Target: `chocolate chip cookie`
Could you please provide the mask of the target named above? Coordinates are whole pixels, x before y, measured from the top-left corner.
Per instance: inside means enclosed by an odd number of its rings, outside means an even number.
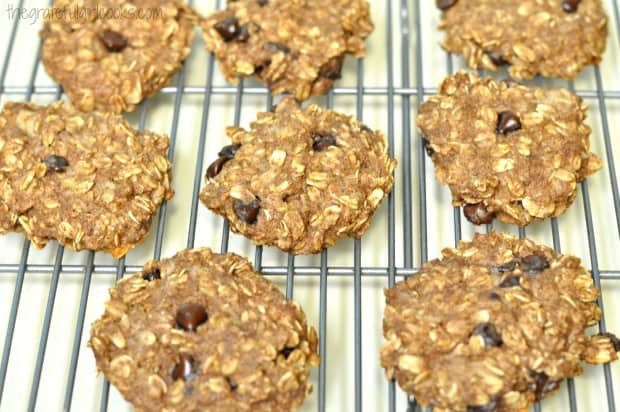
[[[204,248],[182,251],[172,258],[146,264],[141,272],[122,280],[112,289],[103,314],[93,325],[89,344],[95,355],[98,368],[138,411],[202,411],[235,412],[239,411],[288,412],[300,406],[312,388],[308,381],[310,368],[318,365],[316,332],[306,324],[305,315],[297,303],[287,300],[275,286],[256,272],[248,261],[234,254],[216,254]]]
[[[599,292],[595,287],[589,274],[576,257],[556,253],[527,239],[521,241],[509,235],[493,233],[483,235],[478,233],[471,242],[461,241],[457,249],[444,249],[441,258],[424,264],[423,269],[385,292],[387,301],[383,328],[386,342],[381,351],[381,362],[390,379],[395,379],[406,392],[415,396],[419,403],[444,411],[526,411],[528,405],[555,392],[564,378],[580,375],[583,371],[580,360],[592,363],[606,363],[617,359],[618,339],[612,334],[586,335],[585,328],[596,323],[602,313],[596,303]]]
[[[600,0],[436,0],[437,7],[443,11],[440,29],[445,30],[446,36],[442,45],[447,51],[463,55],[468,66],[477,69],[497,70],[497,66],[510,65],[509,72],[512,77],[529,79],[538,74],[551,77],[560,77],[568,80],[572,79],[587,65],[598,64],[605,49],[607,33],[607,18]]]
[[[226,10],[216,12],[203,21],[202,25],[207,48],[215,54],[228,81],[237,82],[238,77],[254,76],[267,84],[274,94],[291,93],[299,100],[304,100],[311,95],[321,95],[326,93],[340,76],[345,55],[364,56],[366,51],[364,40],[374,29],[369,16],[369,4],[364,0],[304,0],[300,1],[278,0],[240,0],[227,2]]]
[[[136,132],[121,116],[106,112],[83,113],[57,102],[49,106],[40,106],[28,103],[7,103],[0,114],[0,232],[21,231],[40,249],[50,240],[55,239],[67,247],[77,250],[85,249],[106,251],[117,257],[123,256],[132,248],[141,243],[147,234],[153,217],[162,201],[172,198],[170,164],[167,159],[168,138],[148,131]]]
[[[294,254],[312,254],[332,245],[340,238],[346,236],[360,238],[369,226],[372,215],[385,196],[391,191],[396,161],[387,155],[385,137],[381,132],[372,130],[351,117],[331,110],[323,111],[314,104],[303,110],[291,96],[281,102],[273,112],[259,114],[248,130],[231,126],[226,131],[233,144],[222,149],[207,171],[207,183],[199,197],[207,207],[228,220],[233,231],[240,233],[261,245],[271,245]]]
[[[423,136],[425,146],[434,163],[437,180],[451,188],[454,206],[464,205],[465,216],[475,224],[489,223],[496,217],[505,222],[524,226],[536,219],[558,216],[568,208],[576,196],[577,183],[601,168],[601,160],[589,151],[590,128],[584,123],[587,110],[580,97],[565,89],[528,88],[511,81],[494,82],[490,77],[482,79],[474,74],[460,72],[445,79],[439,89],[439,94],[431,97],[421,106],[416,122]]]
[[[86,0],[78,2],[74,0],[56,0],[41,32],[42,44],[41,58],[49,75],[61,85],[75,106],[84,112],[96,109],[118,112],[133,111],[142,100],[153,95],[167,84],[189,54],[197,17],[182,0]]]

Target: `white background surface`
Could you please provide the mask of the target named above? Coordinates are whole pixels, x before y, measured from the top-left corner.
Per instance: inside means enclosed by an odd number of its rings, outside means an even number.
[[[368,56],[363,65],[363,85],[368,88],[386,88],[389,64],[387,41],[390,30],[394,41],[393,65],[394,85],[398,88],[414,87],[421,78],[425,88],[434,88],[447,73],[446,55],[437,44],[443,35],[435,29],[440,18],[433,1],[421,1],[421,38],[416,38],[414,25],[416,4],[412,1],[392,1],[392,25],[387,25],[386,2],[371,0],[376,29],[368,41]],[[0,412],[26,411],[52,274],[28,271],[25,276],[7,377]],[[354,367],[353,276],[330,276],[328,280],[327,331],[327,411],[354,411]],[[395,214],[396,267],[404,268],[403,214],[411,213],[413,224],[413,264],[418,267],[421,260],[418,155],[419,146],[413,125],[418,96],[404,97],[398,93],[394,98],[394,147],[399,164],[394,194]],[[176,194],[167,209],[162,256],[170,256],[186,246],[204,93],[187,93],[182,97],[173,170],[173,183]],[[64,272],[60,275],[36,411],[58,411],[62,409],[84,274]],[[601,271],[620,270],[619,235],[613,205],[599,102],[596,98],[586,98],[590,108],[589,122],[593,129],[592,150],[604,159],[605,168],[588,180],[598,263]],[[364,276],[362,282],[362,382],[363,410],[370,411],[387,411],[388,386],[379,363],[384,288],[387,284],[387,276]],[[74,411],[98,411],[103,379],[96,375],[93,355],[86,347],[90,323],[101,314],[108,289],[114,282],[114,274],[95,271],[90,288],[72,405]],[[429,259],[437,257],[441,248],[454,245],[454,218],[448,189],[435,183],[431,161],[426,160],[426,204]],[[37,67],[35,85],[54,86],[41,65],[35,66],[40,20],[21,20],[4,86],[28,86],[33,67]],[[562,252],[578,255],[586,267],[592,267],[581,191],[573,206],[558,221]],[[227,143],[223,127],[233,123],[235,94],[214,94],[211,99],[206,135],[205,168],[214,159],[219,148]],[[378,211],[371,227],[362,241],[361,261],[364,267],[386,268],[388,264],[388,201]],[[607,411],[603,367],[586,367],[585,375],[575,380],[579,411]],[[618,33],[611,0],[604,0],[610,19],[610,36],[601,68],[603,88],[620,95]],[[146,127],[157,132],[170,133],[175,94],[160,94],[149,101],[146,110]],[[319,326],[319,277],[295,276],[294,298],[302,304],[312,325]],[[223,220],[199,205],[195,244],[219,250]],[[198,32],[187,64],[184,84],[189,87],[206,85],[208,54]],[[388,97],[384,94],[364,96],[363,120],[372,127],[388,131]],[[602,280],[607,328],[620,332],[620,280]],[[10,306],[14,297],[16,272],[0,273],[0,345],[4,345]],[[0,236],[0,264],[17,264],[21,254],[23,235]],[[17,7],[18,0],[0,0],[0,63],[5,59],[13,20],[8,19],[7,6]],[[353,264],[353,241],[343,240],[328,251],[328,265],[352,268]],[[266,94],[243,95],[241,125],[247,125],[266,104]],[[411,165],[411,209],[405,207],[402,173],[405,155],[401,144],[412,138]],[[145,244],[127,255],[127,265],[141,265],[153,256],[157,220]],[[54,263],[58,245],[52,241],[44,250],[30,249],[28,265]],[[620,123],[620,99],[606,99],[611,140],[615,144]],[[551,222],[545,221],[527,227],[527,236],[552,246]],[[543,402],[543,411],[568,411],[568,397],[564,383],[560,394]],[[255,247],[241,237],[231,234],[229,249],[254,260]],[[355,60],[348,58],[338,87],[355,87],[358,81]],[[595,70],[588,67],[575,82],[577,90],[596,91]],[[263,266],[287,266],[287,256],[271,248],[264,248]],[[339,111],[355,114],[356,96],[337,94],[333,103]],[[65,251],[62,265],[85,265],[89,253]],[[312,376],[316,391],[304,403],[303,411],[318,410],[318,373],[315,369]],[[113,388],[110,393],[109,411],[132,410]],[[620,362],[612,366],[616,401],[620,400]],[[295,259],[295,266],[319,266],[319,255]],[[401,43],[401,15],[408,19],[409,45]],[[116,261],[103,254],[95,254],[95,265],[115,265]],[[407,100],[411,106],[411,128],[407,129],[402,103]],[[214,10],[216,1],[200,1],[199,10],[204,13]],[[33,95],[34,102],[47,103],[53,100],[53,93]],[[462,219],[462,237],[471,238],[474,228]],[[29,9],[46,6],[46,1],[25,0],[23,5]],[[2,94],[2,102],[25,99],[25,94]],[[397,410],[406,410],[405,396],[397,389]],[[409,84],[401,71],[401,64],[408,59],[410,64]],[[416,57],[421,49],[423,72],[416,73]],[[216,67],[214,85],[227,86]],[[542,84],[566,86],[566,82],[545,80]],[[515,228],[496,224],[497,229],[517,233]],[[284,289],[285,281],[283,277],[270,277]],[[455,70],[464,64],[457,55],[454,60]],[[139,115],[135,113],[127,116],[137,126]],[[250,79],[245,87],[260,86]],[[324,106],[326,98],[313,99]]]

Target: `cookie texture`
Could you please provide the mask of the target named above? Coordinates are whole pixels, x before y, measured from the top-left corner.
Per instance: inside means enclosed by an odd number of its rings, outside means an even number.
[[[105,305],[105,313],[92,326],[89,345],[95,354],[97,366],[137,411],[219,411],[226,412],[249,411],[290,411],[301,405],[311,388],[308,379],[310,368],[318,365],[316,332],[306,324],[305,315],[296,302],[287,300],[275,286],[256,272],[248,261],[234,254],[216,254],[204,248],[182,251],[172,258],[146,264],[142,272],[121,280],[110,292],[110,298]]]
[[[136,131],[118,115],[96,111],[89,113],[78,112],[60,101],[47,107],[29,103],[7,103],[0,114],[0,232],[21,231],[40,249],[50,240],[55,239],[67,247],[77,250],[87,249],[107,252],[117,257],[123,256],[132,248],[141,243],[147,234],[153,217],[162,201],[172,198],[170,164],[167,159],[168,138],[148,131]]]
[[[321,95],[326,93],[340,76],[344,58],[348,53],[358,57],[364,56],[366,51],[364,40],[374,29],[369,14],[369,4],[364,0],[303,0],[299,1],[279,0],[240,0],[227,2],[226,10],[216,12],[203,21],[202,25],[207,48],[212,51],[220,62],[222,71],[227,80],[236,83],[239,77],[253,76],[266,83],[274,94],[291,93],[299,100],[304,100],[311,95]]]
[[[433,411],[527,411],[528,405],[555,392],[564,378],[576,376],[582,373],[581,359],[593,363],[605,363],[617,359],[616,337],[610,334],[586,335],[586,327],[595,324],[602,314],[596,302],[599,295],[588,272],[581,266],[578,257],[556,254],[552,249],[538,245],[528,239],[520,240],[509,235],[492,232],[488,234],[477,234],[471,242],[461,241],[457,249],[444,249],[441,258],[425,264],[421,271],[385,291],[387,303],[383,327],[386,342],[381,351],[381,362],[390,379],[395,379],[406,392],[415,396],[420,404],[434,407]]]
[[[133,111],[142,100],[153,95],[169,83],[171,78],[180,68],[182,63],[189,54],[197,18],[194,12],[181,0],[55,0],[52,11],[46,19],[41,33],[42,43],[41,57],[48,74],[61,85],[75,106],[84,112],[96,109],[116,112]]]
[[[590,128],[584,123],[587,110],[580,97],[565,89],[528,88],[511,81],[494,82],[491,78],[480,78],[475,74],[460,72],[446,78],[440,86],[438,95],[432,96],[420,108],[417,121],[427,152],[434,162],[437,181],[450,187],[454,206],[465,205],[464,211],[467,218],[475,224],[488,223],[495,217],[504,222],[524,226],[536,219],[558,216],[568,208],[576,196],[577,183],[601,168],[601,160],[589,151]]]
[[[436,4],[444,11],[440,27],[446,34],[442,45],[446,51],[463,55],[468,66],[475,69],[497,70],[497,66],[508,65],[511,77],[529,79],[538,74],[550,77],[560,77],[568,80],[572,79],[587,65],[598,64],[605,49],[607,33],[607,19],[601,0],[440,0]]]
[[[260,113],[248,130],[231,126],[226,131],[233,144],[222,149],[217,160],[207,169],[207,182],[199,197],[207,207],[228,220],[233,231],[240,233],[260,245],[271,245],[294,254],[315,254],[336,243],[337,239],[345,236],[360,238],[369,226],[372,215],[384,197],[391,191],[396,161],[388,156],[384,134],[367,127],[349,116],[330,110],[323,111],[315,104],[303,109],[290,97],[281,101],[274,112]]]

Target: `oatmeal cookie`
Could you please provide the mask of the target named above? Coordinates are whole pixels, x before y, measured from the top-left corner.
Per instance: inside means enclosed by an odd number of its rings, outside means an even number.
[[[88,249],[105,251],[117,257],[123,256],[132,248],[141,243],[147,234],[153,217],[162,201],[172,198],[170,164],[167,159],[168,138],[148,131],[136,132],[120,115],[95,111],[88,113],[79,112],[59,101],[49,106],[40,106],[30,103],[7,103],[0,114],[0,232],[21,231],[40,249],[50,240],[55,239],[64,245],[76,250]]]
[[[521,241],[509,235],[492,233],[483,235],[478,233],[471,242],[461,241],[457,249],[444,249],[441,259],[426,263],[420,271],[385,292],[387,301],[383,327],[386,342],[381,351],[381,362],[390,379],[395,379],[406,392],[414,396],[422,405],[433,406],[435,411],[465,412],[476,411],[527,411],[528,405],[555,392],[564,378],[580,375],[582,371],[581,360],[598,364],[616,360],[620,341],[612,334],[585,335],[586,327],[594,325],[602,314],[596,302],[599,293],[586,269],[581,266],[579,258],[560,254],[526,239]]]
[[[332,245],[340,238],[346,236],[360,238],[369,226],[372,215],[382,200],[391,190],[393,182],[392,172],[397,162],[387,155],[385,137],[381,132],[372,130],[351,117],[331,110],[323,111],[314,104],[302,110],[292,97],[283,100],[273,113],[260,113],[248,130],[231,126],[226,131],[233,144],[225,147],[219,152],[219,158],[207,169],[207,181],[200,198],[207,207],[228,220],[233,231],[240,233],[261,245],[272,245],[294,254],[312,254]]]
[[[207,48],[215,54],[228,81],[237,82],[238,77],[254,76],[267,84],[274,94],[286,92],[293,94],[298,100],[304,100],[311,95],[321,95],[326,93],[340,76],[342,65],[347,53],[359,57],[365,55],[366,50],[364,40],[374,29],[369,16],[369,4],[364,0],[241,0],[227,2],[226,10],[216,12],[203,21],[202,25]]]
[[[236,412],[240,411],[287,412],[299,407],[312,388],[308,381],[310,368],[318,365],[317,336],[314,329],[307,326],[304,313],[297,303],[287,300],[275,286],[256,272],[247,260],[233,254],[216,254],[205,248],[182,251],[172,258],[146,264],[142,272],[121,280],[110,292],[110,298],[105,305],[105,313],[92,326],[89,345],[95,354],[97,366],[137,411],[203,411]]]
[[[442,46],[449,52],[463,54],[468,66],[475,69],[497,70],[497,66],[510,65],[509,72],[512,77],[529,79],[538,74],[551,77],[560,77],[568,80],[572,79],[587,65],[598,64],[605,49],[607,33],[607,18],[600,0],[437,0],[436,4],[443,12],[440,28],[447,33]]]
[[[565,89],[528,88],[511,81],[494,82],[490,77],[482,79],[475,74],[460,72],[446,78],[440,86],[439,94],[431,97],[420,108],[417,120],[428,153],[434,162],[437,181],[450,187],[454,206],[464,205],[465,216],[475,224],[490,223],[496,216],[502,221],[523,226],[537,219],[558,216],[570,206],[576,196],[577,184],[601,168],[601,160],[589,151],[590,128],[584,123],[587,110],[580,97]]]
[[[189,54],[197,16],[182,0],[56,0],[41,32],[42,44],[41,59],[49,75],[61,85],[75,106],[82,111],[90,111],[96,109],[116,112],[133,111],[142,100],[153,95],[167,84]]]

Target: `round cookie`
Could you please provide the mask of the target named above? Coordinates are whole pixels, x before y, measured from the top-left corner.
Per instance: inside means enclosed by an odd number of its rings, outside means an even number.
[[[19,230],[38,247],[43,248],[52,238],[75,251],[84,249],[108,252],[118,259],[143,241],[148,233],[153,218],[162,202],[173,197],[168,156],[169,137],[146,131],[136,131],[118,114],[97,111],[82,113],[60,101],[48,106],[41,106],[31,103],[6,103],[0,115],[0,233]]]
[[[189,54],[194,33],[195,13],[181,0],[86,0],[78,2],[74,0],[55,0],[52,11],[49,15],[41,32],[42,44],[41,59],[49,75],[61,85],[75,106],[84,112],[96,109],[116,112],[133,111],[142,100],[153,95],[167,84]]]
[[[256,272],[248,261],[234,254],[214,254],[207,248],[182,251],[172,258],[146,264],[142,272],[121,280],[110,292],[104,315],[92,325],[90,345],[95,355],[98,368],[138,411],[219,411],[223,412],[252,411],[290,411],[301,405],[311,388],[308,379],[310,368],[318,365],[316,332],[306,325],[305,315],[297,303],[287,300],[275,286]]]
[[[464,205],[465,216],[475,224],[489,223],[496,217],[505,222],[525,226],[534,220],[561,215],[570,205],[576,196],[577,183],[601,168],[601,160],[589,151],[590,128],[584,123],[587,110],[580,97],[565,89],[528,88],[511,81],[494,82],[490,77],[482,79],[473,73],[459,72],[446,78],[440,86],[438,95],[431,96],[421,107],[417,119],[417,125],[422,134],[427,151],[434,163],[437,181],[450,187],[454,206]]]
[[[255,244],[276,246],[282,250],[296,254],[312,254],[332,245],[340,238],[346,236],[360,238],[369,226],[372,215],[384,197],[391,191],[396,161],[387,155],[385,138],[381,132],[373,131],[351,117],[331,110],[323,111],[314,104],[302,110],[292,97],[283,100],[272,113],[260,113],[248,130],[231,126],[226,131],[233,143],[220,151],[219,158],[207,169],[207,182],[200,196],[203,203],[214,212],[223,216],[229,221],[231,229],[251,239]]]
[[[443,12],[440,28],[447,33],[442,45],[446,51],[463,55],[468,66],[475,69],[487,69],[495,71],[497,67],[508,64],[511,77],[529,79],[538,74],[551,77],[560,77],[568,80],[572,79],[587,65],[598,64],[605,49],[607,33],[607,18],[600,0],[436,0],[436,4]]]
[[[595,324],[601,313],[596,301],[599,294],[589,274],[575,257],[555,253],[552,249],[537,245],[529,240],[519,240],[509,235],[492,233],[483,235],[478,233],[471,242],[461,241],[457,249],[444,249],[441,258],[424,264],[423,269],[385,292],[387,302],[383,327],[386,342],[381,351],[381,361],[389,379],[395,379],[408,394],[414,395],[420,404],[434,407],[435,411],[467,412],[478,411],[527,411],[528,405],[555,392],[562,379],[582,374],[581,359],[593,363],[605,363],[617,359],[618,340],[612,334],[601,334],[590,337],[585,334],[586,327]]]
[[[229,82],[237,82],[239,77],[254,76],[267,84],[274,94],[289,92],[299,100],[304,100],[311,95],[321,95],[326,93],[340,76],[343,61],[346,54],[362,57],[366,51],[364,40],[374,29],[369,16],[369,4],[364,0],[304,0],[300,1],[280,0],[240,0],[227,2],[226,10],[216,12],[203,21],[202,25],[207,48],[215,53],[225,77]]]

